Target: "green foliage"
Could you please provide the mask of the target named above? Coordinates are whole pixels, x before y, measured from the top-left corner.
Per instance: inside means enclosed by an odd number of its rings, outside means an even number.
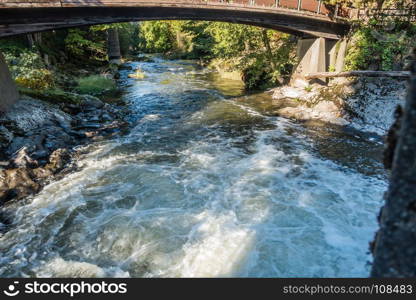
[[[403,62],[405,56],[409,53],[412,48],[416,47],[416,41],[414,38],[416,31],[416,25],[405,24],[404,27],[398,23],[393,30],[386,31],[373,25],[366,25],[356,30],[351,39],[345,61],[345,70],[364,70],[368,68],[387,71],[400,67]]]
[[[212,56],[212,48],[214,44],[213,38],[210,34],[206,32],[206,28],[212,23],[210,22],[184,21],[171,21],[170,23],[175,39],[173,45],[173,52],[176,52],[177,56],[183,58],[190,59],[194,59],[203,58],[207,59]]]
[[[213,22],[204,30],[211,35],[214,41],[214,44],[212,48],[212,52],[213,56],[221,58],[228,58],[236,56],[244,52],[249,52],[261,44],[261,29],[257,27],[242,25],[219,22]]]
[[[204,32],[204,30],[207,26],[208,22],[185,21],[151,21],[147,22],[142,22],[139,29],[140,41],[140,49],[145,52],[152,53],[162,53],[167,54],[171,57],[194,59],[201,57],[209,56],[212,42],[209,35]]]
[[[102,94],[105,92],[111,92],[117,90],[117,87],[115,82],[111,79],[98,75],[92,75],[94,76],[90,76],[78,79],[77,84],[78,82],[78,85],[75,89],[76,92],[81,94],[98,95]]]
[[[40,90],[42,90],[53,87],[54,85],[53,75],[51,71],[47,69],[31,69],[30,71],[24,74],[20,75],[15,78],[16,83],[19,85],[30,88]]]
[[[69,104],[79,104],[84,100],[83,96],[72,93],[66,92],[60,89],[55,88],[41,91],[28,88],[24,87],[19,87],[19,92],[22,94],[51,103],[56,104],[66,103]]]
[[[13,56],[17,56],[21,53],[20,52],[24,50],[29,50],[26,48],[28,48],[24,41],[22,39],[18,38],[3,38],[5,39],[0,39],[0,51],[3,53],[8,54]]]
[[[274,84],[279,77],[289,73],[294,62],[294,41],[287,35],[251,26],[218,22],[176,21],[152,21],[150,22],[142,22],[140,28],[141,49],[147,52],[163,53],[172,58],[200,59],[213,62],[217,69],[221,69],[227,72],[240,72],[248,90],[249,89],[264,88]]]
[[[48,70],[39,52],[37,52],[35,48],[29,50],[21,41],[5,40],[0,45],[0,51],[4,53],[6,61],[10,67],[10,70],[16,82],[21,86],[36,89],[44,89],[52,87],[54,84],[53,76],[50,70]]]
[[[72,83],[67,86],[67,79],[77,75],[79,70],[96,70],[97,66],[104,66],[107,59],[106,44],[107,35],[106,30],[110,28],[117,28],[120,34],[120,44],[122,53],[126,55],[130,52],[132,43],[138,44],[138,25],[133,23],[104,25],[52,31],[34,35],[29,34],[13,38],[0,39],[0,50],[4,55],[10,67],[12,75],[19,86],[38,90],[55,89],[58,85],[65,89],[71,89]],[[116,89],[113,81],[100,78],[88,78],[80,81],[80,92],[91,93],[96,93],[104,89]]]
[[[129,54],[129,53],[137,48],[140,42],[139,37],[139,25],[135,22],[131,22],[129,23],[119,23],[107,24],[91,26],[90,28],[91,32],[102,33],[106,32],[109,29],[117,29],[119,35],[120,49],[122,55],[125,56]]]
[[[86,29],[70,29],[65,39],[65,49],[72,58],[73,60],[80,59],[81,61],[90,60],[102,61],[106,60],[106,52],[105,33],[97,30],[90,30]]]
[[[247,89],[263,89],[275,85],[278,79],[283,75],[289,74],[294,63],[294,52],[295,44],[289,35],[273,31],[250,26],[225,23],[212,22],[205,30],[213,36],[214,44],[212,47],[212,55],[225,60],[234,61],[233,58],[238,57],[238,60],[229,71],[237,70],[242,73],[242,78],[245,83]]]
[[[120,45],[121,55],[126,56],[131,52],[136,50],[139,44],[139,27],[137,23],[122,23],[119,29],[118,28]]]
[[[140,30],[141,38],[141,48],[147,52],[158,53],[165,53],[169,51],[173,48],[173,43],[174,37],[171,30],[170,25],[168,21],[150,21],[141,23]]]

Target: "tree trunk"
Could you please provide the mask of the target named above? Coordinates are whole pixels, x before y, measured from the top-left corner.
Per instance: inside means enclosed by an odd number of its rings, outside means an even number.
[[[380,10],[383,8],[383,3],[384,5],[385,0],[379,0],[375,1],[377,2],[377,9]]]
[[[32,48],[35,44],[40,45],[41,45],[42,41],[42,33],[30,33],[26,34],[26,37],[29,48]]]
[[[275,70],[277,69],[276,64],[273,57],[272,49],[271,49],[269,37],[267,35],[267,31],[268,30],[264,29],[262,31],[263,44],[264,43],[267,53],[269,60],[274,71]]]
[[[118,30],[115,28],[111,28],[107,30],[107,37],[108,41],[107,46],[107,52],[110,63],[121,63],[121,56],[119,38],[118,34]]]
[[[5,58],[0,51],[0,112],[4,112],[8,110],[14,103],[18,101],[19,95],[17,88],[9,70]]]
[[[412,75],[410,79],[410,85],[398,136],[397,146],[395,147],[390,182],[388,190],[385,196],[385,205],[381,212],[380,221],[380,228],[376,236],[373,253],[374,257],[374,261],[371,275],[374,277],[416,277],[416,166],[416,61],[413,61],[412,68]]]
[[[27,34],[26,35],[28,46],[29,48],[33,48],[34,44],[34,42],[33,37],[31,33]]]
[[[39,45],[43,44],[42,43],[42,33],[40,32],[36,33],[33,34],[33,35],[35,43]]]

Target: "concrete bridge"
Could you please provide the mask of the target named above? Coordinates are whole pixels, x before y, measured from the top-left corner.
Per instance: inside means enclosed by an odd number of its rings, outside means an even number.
[[[348,30],[349,26],[343,17],[348,17],[348,12],[340,10],[332,11],[326,8],[322,1],[314,0],[198,0],[0,0],[0,37],[32,32],[87,25],[121,22],[170,19],[220,21],[247,24],[264,27],[302,36],[311,36],[338,39]]]
[[[0,0],[0,38],[21,34],[88,25],[151,20],[201,20],[230,22],[257,26],[276,30],[299,36],[298,54],[300,63],[294,74],[294,78],[301,77],[307,73],[320,72],[328,70],[330,62],[336,63],[336,53],[334,56],[335,43],[345,35],[349,29],[348,19],[354,11],[347,11],[339,9],[328,9],[321,0],[151,0]],[[4,110],[17,100],[17,93],[10,82],[10,75],[4,60],[0,54],[0,111]]]

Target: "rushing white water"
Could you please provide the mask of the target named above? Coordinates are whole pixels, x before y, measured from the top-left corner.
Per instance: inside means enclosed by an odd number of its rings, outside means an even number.
[[[232,276],[269,277],[315,277],[366,276],[368,272],[368,245],[377,227],[376,218],[386,184],[383,172],[376,158],[381,146],[360,133],[339,127],[328,127],[321,124],[298,124],[270,114],[264,107],[265,95],[229,98],[242,92],[236,82],[222,81],[186,62],[170,63],[158,60],[154,63],[136,63],[148,74],[144,81],[128,81],[126,98],[132,110],[132,129],[129,135],[91,145],[85,149],[78,162],[80,170],[48,186],[38,195],[24,205],[15,202],[3,210],[13,216],[13,223],[8,230],[0,234],[0,272],[1,276],[122,277],[224,277]]]

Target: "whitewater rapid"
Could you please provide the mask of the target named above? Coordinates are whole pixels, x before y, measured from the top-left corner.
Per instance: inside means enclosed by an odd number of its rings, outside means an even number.
[[[132,112],[130,133],[110,140],[95,143],[81,149],[77,163],[79,170],[45,187],[41,193],[25,202],[13,203],[3,209],[4,213],[11,214],[13,222],[9,229],[0,233],[0,275],[6,277],[235,277],[359,277],[368,275],[370,258],[368,246],[377,228],[376,217],[382,203],[382,196],[386,186],[386,177],[377,156],[381,153],[381,141],[351,129],[321,124],[301,124],[274,115],[265,107],[268,98],[264,95],[245,95],[237,82],[223,80],[189,62],[169,62],[158,59],[152,63],[131,63],[135,67],[140,67],[148,76],[143,80],[125,79],[126,99]],[[127,78],[127,71],[123,71],[123,78]]]

